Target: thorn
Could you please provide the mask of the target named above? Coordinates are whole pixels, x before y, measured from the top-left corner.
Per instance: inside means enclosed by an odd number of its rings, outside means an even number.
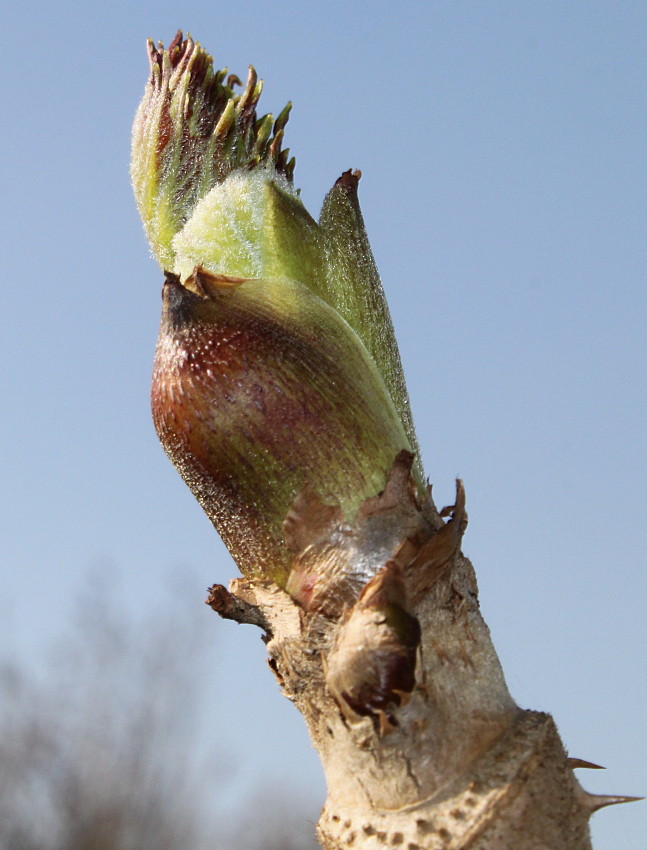
[[[572,770],[579,768],[596,769],[606,769],[604,767],[594,763],[577,758],[568,757],[567,761]]]
[[[599,795],[584,792],[581,799],[583,805],[591,814],[607,806],[643,800],[643,797],[627,796]]]

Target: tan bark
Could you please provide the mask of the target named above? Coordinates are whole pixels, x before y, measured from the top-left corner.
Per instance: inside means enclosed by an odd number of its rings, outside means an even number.
[[[261,626],[265,631],[270,664],[283,691],[303,715],[325,771],[328,795],[317,830],[325,850],[396,848],[421,850],[586,850],[591,847],[587,820],[594,809],[624,799],[586,795],[573,774],[573,766],[586,766],[568,758],[550,715],[518,709],[510,695],[486,625],[481,616],[473,567],[458,548],[465,520],[461,486],[449,523],[444,523],[430,500],[419,507],[405,478],[394,473],[386,489],[350,527],[328,505],[317,512],[311,496],[297,506],[287,523],[286,538],[292,542],[297,566],[306,558],[310,572],[318,556],[326,562],[320,585],[335,588],[331,598],[320,590],[318,605],[301,605],[271,582],[246,578],[232,581],[229,592],[219,585],[212,588],[209,604],[224,617]],[[347,627],[353,610],[358,611],[357,591],[340,579],[350,571],[349,557],[364,562],[371,547],[383,553],[385,546],[393,552],[390,560],[404,576],[408,609],[421,626],[415,666],[415,683],[410,694],[395,692],[392,706],[362,715],[343,702],[353,680],[383,661],[382,644],[371,639],[372,630],[381,628],[380,611],[370,607],[360,630]],[[341,677],[330,673],[331,659],[340,654],[350,660]],[[386,658],[394,645],[392,633],[387,642]]]

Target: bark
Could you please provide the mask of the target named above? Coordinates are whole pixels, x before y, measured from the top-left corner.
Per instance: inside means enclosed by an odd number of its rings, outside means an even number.
[[[303,715],[325,771],[328,795],[318,826],[319,839],[326,850],[397,847],[418,850],[584,850],[591,846],[587,819],[596,808],[629,798],[599,797],[585,793],[574,776],[573,767],[596,766],[568,758],[550,714],[522,710],[512,701],[487,627],[480,613],[475,572],[458,547],[466,522],[463,487],[458,483],[456,505],[438,514],[430,497],[421,504],[416,500],[406,462],[395,466],[385,492],[364,504],[351,527],[334,507],[323,505],[310,493],[299,498],[286,522],[286,540],[294,554],[291,586],[297,598],[305,560],[308,594],[301,593],[300,602],[270,581],[245,577],[211,589],[208,603],[222,616],[263,628],[271,667],[283,692]],[[397,603],[420,627],[419,631],[387,631],[384,600]],[[417,634],[410,688],[402,687],[408,642],[409,634]]]

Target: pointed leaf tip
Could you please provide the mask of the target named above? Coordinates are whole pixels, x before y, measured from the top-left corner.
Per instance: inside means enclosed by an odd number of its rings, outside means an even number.
[[[335,185],[351,192],[357,193],[358,185],[362,175],[361,170],[357,169],[354,170],[348,169],[337,179]]]

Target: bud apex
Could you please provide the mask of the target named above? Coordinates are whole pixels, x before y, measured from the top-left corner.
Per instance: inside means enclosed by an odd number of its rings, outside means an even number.
[[[214,71],[212,58],[189,35],[185,40],[179,31],[167,50],[148,41],[151,74],[133,125],[131,175],[137,203],[153,252],[163,268],[172,269],[174,264],[173,238],[189,218],[195,205],[213,187],[234,170],[265,166],[291,184],[295,164],[280,147],[289,111],[289,104],[275,122],[270,114],[257,120],[256,108],[263,86],[250,66],[246,86],[241,94],[235,94],[232,87],[241,83],[234,75],[227,76],[227,69]]]

